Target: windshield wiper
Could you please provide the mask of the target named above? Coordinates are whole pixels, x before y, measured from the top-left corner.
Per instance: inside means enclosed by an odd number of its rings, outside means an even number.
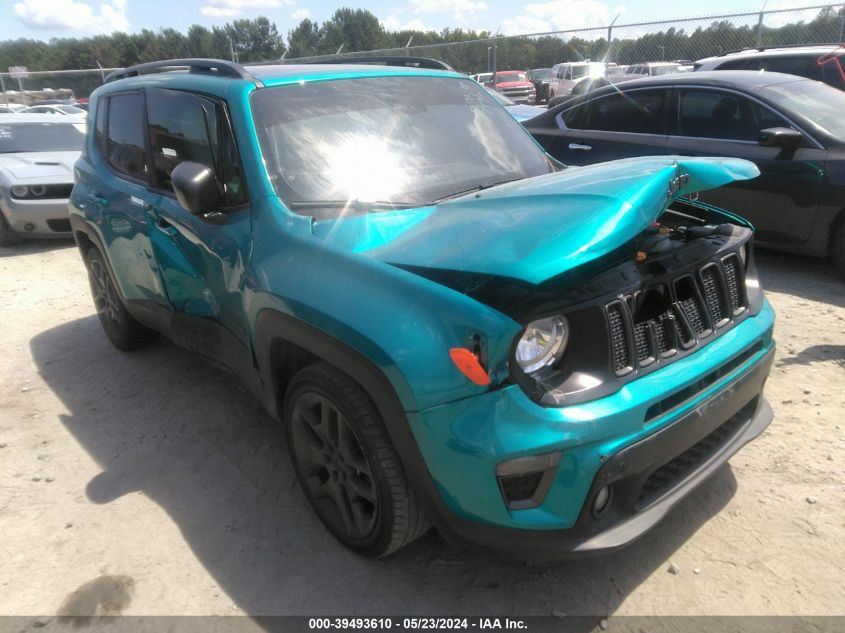
[[[486,189],[523,179],[523,177],[518,177],[514,178],[508,179],[487,184],[480,184],[471,188],[457,192],[435,199],[432,203],[437,203]]]

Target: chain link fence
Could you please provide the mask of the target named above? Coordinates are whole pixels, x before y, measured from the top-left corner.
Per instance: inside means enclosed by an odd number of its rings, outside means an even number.
[[[469,74],[507,70],[525,70],[550,67],[556,63],[592,60],[610,62],[625,65],[648,62],[681,60],[692,61],[745,48],[837,43],[842,43],[845,29],[845,3],[779,10],[674,19],[665,21],[619,24],[590,28],[512,36],[500,36],[472,41],[357,52],[326,56],[286,59],[284,63],[300,63],[335,59],[346,61],[370,55],[426,57],[441,60],[459,71]]]
[[[469,74],[498,71],[548,68],[557,63],[589,60],[611,62],[621,65],[660,61],[692,61],[745,48],[842,43],[845,38],[845,3],[755,12],[684,18],[652,22],[614,24],[600,27],[510,36],[501,36],[462,42],[356,52],[327,56],[283,59],[283,63],[302,63],[335,59],[348,62],[363,56],[404,56],[427,57],[443,61],[459,71]],[[0,73],[6,98],[9,102],[26,104],[39,99],[64,98],[50,95],[60,90],[79,98],[87,97],[112,69],[28,72],[25,77],[16,77],[9,73]]]

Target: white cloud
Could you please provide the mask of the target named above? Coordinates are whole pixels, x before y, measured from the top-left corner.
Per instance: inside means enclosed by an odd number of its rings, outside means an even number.
[[[73,0],[23,0],[14,4],[14,12],[18,20],[28,28],[42,30],[76,30],[105,33],[129,30],[129,23],[126,14],[126,0],[114,0],[109,4],[101,4],[97,13],[90,4]]]
[[[290,15],[290,19],[295,22],[300,22],[305,19],[312,17],[310,11],[306,8],[302,8],[295,11]]]
[[[428,14],[445,13],[451,14],[452,18],[460,22],[463,22],[468,19],[475,19],[478,14],[487,10],[487,4],[481,0],[409,0],[414,13],[424,13]]]
[[[543,3],[525,5],[522,14],[503,22],[501,29],[504,34],[514,34],[558,31],[597,27],[606,27],[618,13],[624,12],[624,6],[618,6],[612,9],[606,4],[598,0],[553,0]]]
[[[387,31],[397,32],[406,30],[425,31],[433,30],[432,28],[427,26],[419,19],[412,19],[404,22],[392,15],[381,21],[383,28]]]
[[[276,8],[284,4],[288,5],[293,4],[293,0],[209,0],[207,4],[201,7],[200,12],[204,15],[215,17],[231,17],[241,15],[247,10],[252,9],[259,9]]]
[[[784,12],[772,13],[767,13],[764,17],[764,26],[772,28],[778,28],[790,23],[800,22],[810,22],[819,16],[821,9],[813,9],[801,11],[795,9],[800,9],[804,7],[821,4],[814,2],[807,2],[807,0],[788,0],[766,5],[766,11],[784,10]],[[753,26],[756,26],[756,17],[755,17]]]

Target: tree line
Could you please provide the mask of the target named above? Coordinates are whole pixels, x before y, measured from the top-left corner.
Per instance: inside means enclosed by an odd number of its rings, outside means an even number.
[[[329,19],[321,23],[305,18],[284,37],[267,17],[234,20],[219,27],[192,26],[184,33],[171,28],[79,38],[56,38],[46,42],[29,39],[0,41],[0,71],[12,66],[25,66],[31,71],[122,67],[153,60],[187,57],[203,57],[233,59],[243,63],[382,49],[403,49],[410,40],[414,54],[435,57],[466,73],[487,71],[491,63],[492,34],[486,31],[446,29],[439,32],[410,30],[387,31],[375,15],[363,9],[340,8]],[[756,28],[736,25],[725,19],[689,31],[675,27],[631,37],[625,27],[616,27],[621,37],[614,37],[609,48],[606,38],[590,39],[575,37],[567,39],[555,36],[495,38],[497,69],[524,69],[549,66],[557,62],[603,58],[623,64],[660,59],[694,59],[755,45],[757,40]],[[842,8],[829,7],[820,11],[814,19],[786,24],[777,28],[763,27],[761,35],[763,44],[781,45],[840,41],[845,14]],[[98,77],[92,76],[74,81],[77,94],[90,92],[98,84]],[[31,75],[26,86],[44,82]]]

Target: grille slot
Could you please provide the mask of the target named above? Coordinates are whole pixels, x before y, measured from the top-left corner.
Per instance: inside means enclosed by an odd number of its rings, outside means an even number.
[[[649,322],[641,322],[634,325],[634,337],[636,354],[638,362],[641,364],[651,358],[651,348],[649,340]]]
[[[708,308],[713,323],[719,326],[723,325],[727,320],[729,316],[727,308],[727,301],[724,294],[722,280],[717,264],[713,263],[702,268],[700,274],[702,285],[704,298]]]
[[[691,276],[685,276],[675,281],[675,289],[678,302],[692,329],[699,338],[704,337],[709,334],[710,330],[708,319],[694,280]]]
[[[628,350],[627,337],[625,330],[623,311],[621,304],[617,301],[607,306],[607,312],[610,329],[610,336],[611,350],[614,369],[615,373],[621,373],[631,366]]]
[[[740,312],[744,307],[745,302],[744,283],[742,272],[741,264],[737,255],[732,254],[723,259],[723,265],[730,304],[730,308],[734,314]]]

